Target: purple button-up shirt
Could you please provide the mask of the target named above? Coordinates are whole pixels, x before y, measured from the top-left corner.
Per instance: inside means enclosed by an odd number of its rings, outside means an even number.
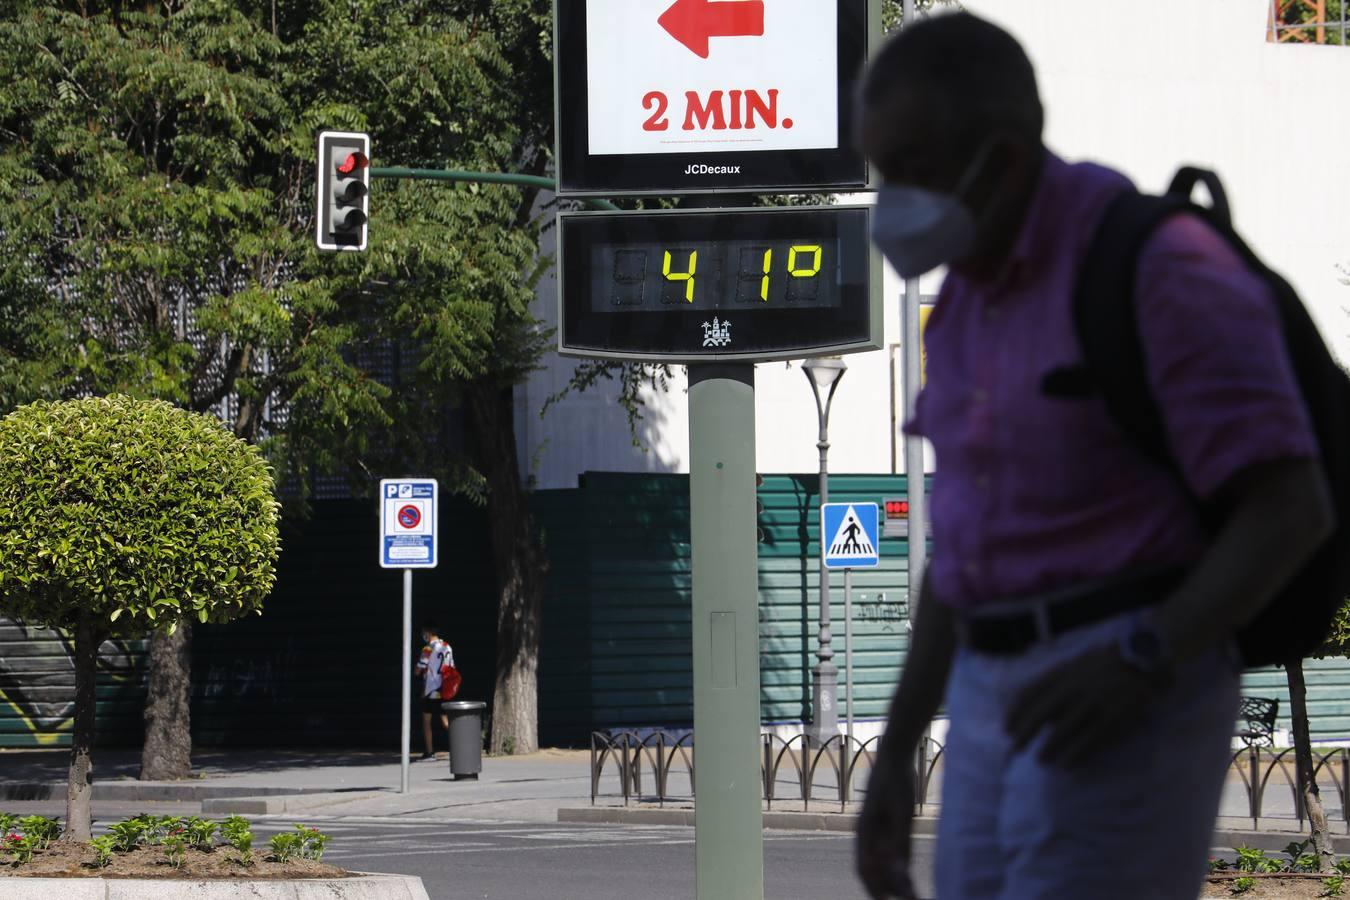
[[[1122,175],[1092,164],[1071,165],[1048,153],[1040,184],[1007,266],[997,279],[983,283],[949,273],[926,330],[928,380],[908,429],[932,440],[937,462],[931,505],[934,554],[930,569],[936,595],[959,609],[1063,587],[1128,570],[1192,564],[1204,550],[1207,538],[1186,489],[1130,442],[1109,416],[1099,393],[1079,398],[1049,397],[1040,388],[1046,372],[1083,361],[1072,318],[1072,298],[1081,259],[1107,203],[1129,184]],[[1182,215],[1165,222],[1140,253],[1135,301],[1150,378],[1176,459],[1190,491],[1206,499],[1243,468],[1263,460],[1315,457],[1317,445],[1281,339],[1278,315],[1268,286],[1248,271],[1222,240],[1195,218]]]

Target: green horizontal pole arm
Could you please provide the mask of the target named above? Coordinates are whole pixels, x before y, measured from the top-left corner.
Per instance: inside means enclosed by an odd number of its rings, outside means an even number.
[[[548,177],[518,173],[482,172],[455,170],[422,169],[402,167],[370,167],[371,178],[385,178],[477,183],[502,184],[526,187],[536,187],[555,192],[559,189],[556,181]],[[587,198],[585,202],[597,208],[614,211],[619,208],[612,203],[602,199]]]

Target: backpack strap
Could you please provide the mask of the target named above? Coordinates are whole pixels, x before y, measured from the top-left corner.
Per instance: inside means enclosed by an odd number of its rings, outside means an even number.
[[[1226,233],[1231,233],[1231,211],[1225,191],[1216,173],[1193,166],[1184,166],[1177,171],[1168,187],[1167,196],[1191,200],[1196,184],[1203,184],[1210,196],[1210,206],[1203,208],[1208,219]]]
[[[1109,204],[1081,264],[1074,297],[1075,326],[1088,371],[1114,421],[1153,461],[1176,472],[1161,412],[1149,386],[1144,351],[1134,303],[1138,257],[1145,243],[1165,218],[1196,208],[1183,196],[1170,194],[1158,197],[1127,190]]]

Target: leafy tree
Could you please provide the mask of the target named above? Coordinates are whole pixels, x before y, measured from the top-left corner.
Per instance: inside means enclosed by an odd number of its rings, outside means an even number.
[[[108,637],[174,629],[185,621],[226,622],[257,611],[274,582],[279,543],[272,475],[260,451],[230,434],[213,418],[188,412],[164,402],[112,397],[26,404],[0,420],[0,612],[74,634],[76,691],[67,801],[68,838],[89,840],[91,751],[95,733],[95,681],[98,647]]]
[[[346,470],[366,488],[379,471],[407,463],[387,449],[414,418],[462,402],[476,434],[495,428],[468,459],[426,450],[427,471],[499,504],[523,509],[523,490],[500,463],[515,439],[500,398],[532,366],[543,345],[527,309],[537,268],[533,193],[504,188],[447,188],[377,182],[373,190],[371,252],[320,256],[312,247],[314,130],[324,126],[372,132],[377,164],[543,171],[552,128],[548,0],[379,3],[369,0],[179,0],[144,6],[105,0],[17,0],[0,17],[0,230],[0,412],[30,401],[123,392],[217,415],[241,438],[260,444],[288,480],[303,487],[312,470]],[[153,639],[143,776],[182,777],[188,773],[188,627]],[[528,517],[494,513],[516,529],[494,541],[503,585],[532,584],[502,589],[508,647],[531,653],[525,625],[541,596],[537,546]],[[395,345],[410,345],[410,391],[394,397],[362,362]],[[496,697],[504,710],[526,694],[524,686]],[[502,659],[518,670],[515,649]]]

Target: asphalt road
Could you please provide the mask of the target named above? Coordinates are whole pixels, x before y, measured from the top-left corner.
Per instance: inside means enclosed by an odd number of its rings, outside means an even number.
[[[349,869],[419,875],[432,900],[691,900],[695,895],[694,832],[688,827],[474,823],[375,819],[313,818],[304,820],[333,836],[325,860]],[[852,837],[847,833],[767,831],[764,838],[765,897],[789,900],[864,900],[864,895],[852,873]],[[931,840],[916,841],[916,873],[920,891],[931,897]],[[259,834],[292,827],[292,820],[255,817]]]
[[[291,830],[298,821],[317,827],[331,836],[324,860],[347,869],[415,875],[422,879],[431,900],[695,900],[694,830],[688,827],[535,823],[531,824],[419,818],[319,816],[294,815],[249,817],[257,837],[254,848],[263,848],[274,833]],[[768,831],[764,832],[765,900],[866,900],[852,872],[852,835],[832,832]],[[141,813],[191,815],[200,811],[196,803],[104,803],[94,804],[94,830],[98,834],[114,821]],[[931,897],[932,839],[917,837],[913,872],[921,897]],[[6,812],[65,816],[63,801],[5,803]]]

